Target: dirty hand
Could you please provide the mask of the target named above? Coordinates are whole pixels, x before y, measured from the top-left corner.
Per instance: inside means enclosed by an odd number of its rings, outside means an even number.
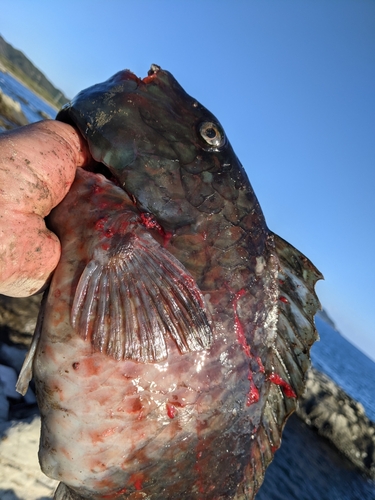
[[[44,218],[66,195],[74,179],[76,168],[88,164],[90,157],[87,146],[79,134],[72,126],[56,121],[42,121],[0,135],[0,294],[18,297],[31,295],[41,289],[58,263],[60,255],[60,244],[57,236],[46,228]]]

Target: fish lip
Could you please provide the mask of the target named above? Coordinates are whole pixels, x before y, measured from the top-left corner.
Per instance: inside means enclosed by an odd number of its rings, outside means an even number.
[[[159,65],[152,63],[148,72],[148,75],[142,79],[142,82],[146,84],[150,83],[151,82],[157,78],[159,71],[161,71],[161,67]]]
[[[141,83],[147,84],[151,82],[157,78],[159,71],[161,71],[161,67],[159,65],[152,63],[149,70],[147,74],[148,75],[143,78],[138,77],[135,73],[128,69],[119,72],[118,75],[119,75],[121,79],[131,80],[135,81],[138,85],[143,84]]]

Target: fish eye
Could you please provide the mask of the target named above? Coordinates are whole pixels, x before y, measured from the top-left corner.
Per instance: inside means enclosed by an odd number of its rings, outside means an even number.
[[[210,146],[219,147],[223,146],[225,139],[224,133],[221,130],[215,123],[211,122],[203,122],[199,128],[199,132],[202,137]]]

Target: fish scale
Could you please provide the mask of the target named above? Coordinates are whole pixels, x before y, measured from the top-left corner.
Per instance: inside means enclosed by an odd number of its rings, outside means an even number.
[[[171,74],[154,65],[144,80],[125,69],[106,81],[83,91],[59,113],[57,119],[76,125],[87,141],[94,160],[107,168],[109,181],[97,173],[79,170],[70,192],[49,218],[49,225],[61,239],[62,255],[43,304],[33,343],[17,386],[23,393],[33,372],[42,419],[40,462],[45,474],[61,481],[55,495],[56,500],[108,499],[197,500],[252,499],[261,485],[265,471],[280,443],[282,429],[304,387],[304,375],[309,366],[309,349],[316,338],[313,317],[319,305],[313,286],[321,275],[306,257],[268,229],[258,199],[217,118],[184,91]]]

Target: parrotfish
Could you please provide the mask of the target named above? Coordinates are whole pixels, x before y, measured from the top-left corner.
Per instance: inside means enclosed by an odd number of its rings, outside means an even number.
[[[48,225],[61,239],[62,256],[43,301],[32,345],[17,387],[23,392],[33,371],[42,422],[39,458],[43,473],[60,481],[54,497],[58,500],[108,499],[197,500],[253,499],[261,484],[267,467],[281,443],[282,429],[304,388],[304,376],[309,366],[309,349],[317,337],[313,317],[319,306],[313,286],[322,275],[304,255],[269,229],[253,189],[218,120],[196,100],[188,95],[170,73],[153,64],[143,80],[128,70],[121,71],[108,80],[80,92],[56,117],[77,127],[87,142],[95,162],[89,172],[80,168],[69,194],[50,215]]]

